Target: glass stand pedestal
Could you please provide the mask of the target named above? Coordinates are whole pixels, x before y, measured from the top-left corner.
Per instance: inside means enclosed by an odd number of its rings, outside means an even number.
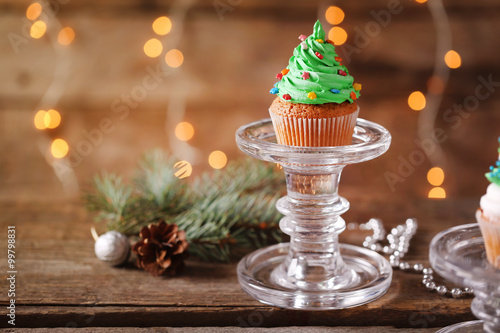
[[[284,168],[287,185],[287,195],[278,201],[277,208],[285,217],[280,222],[280,229],[291,237],[290,243],[283,243],[263,248],[248,255],[241,260],[237,268],[238,278],[243,290],[262,303],[285,308],[315,310],[338,309],[361,305],[375,300],[386,292],[391,282],[392,269],[388,261],[376,252],[360,247],[338,243],[338,236],[346,227],[345,221],[339,216],[349,209],[349,202],[337,194],[341,173],[345,166],[370,160],[382,155],[389,148],[391,137],[388,131],[380,125],[358,118],[352,145],[335,147],[305,147],[285,146],[277,144],[271,120],[263,120],[241,127],[236,134],[236,140],[240,149],[248,155],[269,162],[279,163]]]

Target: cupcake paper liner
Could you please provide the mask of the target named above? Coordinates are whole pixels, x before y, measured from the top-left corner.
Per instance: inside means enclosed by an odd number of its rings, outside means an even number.
[[[483,215],[482,211],[479,209],[476,213],[476,218],[480,228],[484,241],[486,252],[487,258],[490,264],[494,266],[495,268],[500,269],[500,223],[498,222],[492,221]]]
[[[270,114],[276,135],[278,143],[284,145],[310,147],[319,147],[348,145],[352,143],[352,138],[357,118],[359,113],[359,109],[350,114],[338,117],[326,118],[307,118],[289,117],[278,115],[270,110]]]

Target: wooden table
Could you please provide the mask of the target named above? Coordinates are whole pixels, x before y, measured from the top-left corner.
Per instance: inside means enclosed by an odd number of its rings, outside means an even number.
[[[123,268],[111,268],[96,259],[93,250],[93,240],[89,231],[91,225],[80,202],[51,204],[1,203],[1,230],[6,230],[6,225],[16,225],[17,235],[16,327],[143,327],[200,326],[269,327],[284,326],[390,326],[424,332],[416,328],[440,327],[474,318],[469,310],[471,299],[452,299],[428,292],[420,282],[421,276],[396,270],[388,293],[376,302],[350,309],[312,312],[280,309],[263,305],[246,295],[239,287],[234,264],[216,264],[189,260],[183,275],[172,278],[156,278],[129,265]],[[405,217],[416,216],[420,221],[420,226],[408,256],[409,260],[427,263],[428,245],[432,237],[439,231],[454,225],[471,222],[476,202],[471,200],[441,201],[415,200],[410,207],[407,202],[358,202],[347,216],[348,220],[364,221],[365,217],[375,214],[385,220],[387,228],[403,221]],[[342,242],[358,244],[362,237],[361,232],[347,231],[342,236]],[[0,299],[4,306],[8,301],[4,292]],[[6,241],[2,240],[0,247],[6,249]],[[5,320],[0,325],[7,326]]]

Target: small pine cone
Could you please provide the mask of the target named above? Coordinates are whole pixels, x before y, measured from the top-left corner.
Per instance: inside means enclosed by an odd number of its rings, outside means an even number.
[[[179,231],[177,224],[167,224],[164,220],[157,224],[151,224],[146,227],[142,227],[139,235],[141,238],[133,247],[133,252],[137,254],[136,266],[149,272],[154,276],[167,275],[174,275],[180,272],[184,266],[184,260],[187,256],[188,243],[185,236],[185,231]]]

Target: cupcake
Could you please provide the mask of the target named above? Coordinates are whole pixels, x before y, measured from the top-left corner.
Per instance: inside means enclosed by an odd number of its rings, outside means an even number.
[[[346,67],[342,65],[342,59],[336,54],[333,42],[325,39],[325,33],[319,21],[314,24],[314,32],[308,37],[304,35],[299,36],[301,42],[295,49],[287,67],[277,74],[278,81],[269,92],[277,95],[269,110],[278,142],[283,145],[315,147],[328,146],[338,146],[351,144],[354,129],[359,111],[356,101],[360,95],[361,85],[355,82]]]
[[[491,182],[487,189],[487,193],[480,199],[480,209],[477,210],[476,214],[476,218],[479,224],[485,245],[487,258],[491,265],[500,270],[500,147],[499,150],[499,159],[494,166],[490,166],[490,172],[486,174],[486,178]],[[500,143],[500,136],[499,138],[499,145]]]

